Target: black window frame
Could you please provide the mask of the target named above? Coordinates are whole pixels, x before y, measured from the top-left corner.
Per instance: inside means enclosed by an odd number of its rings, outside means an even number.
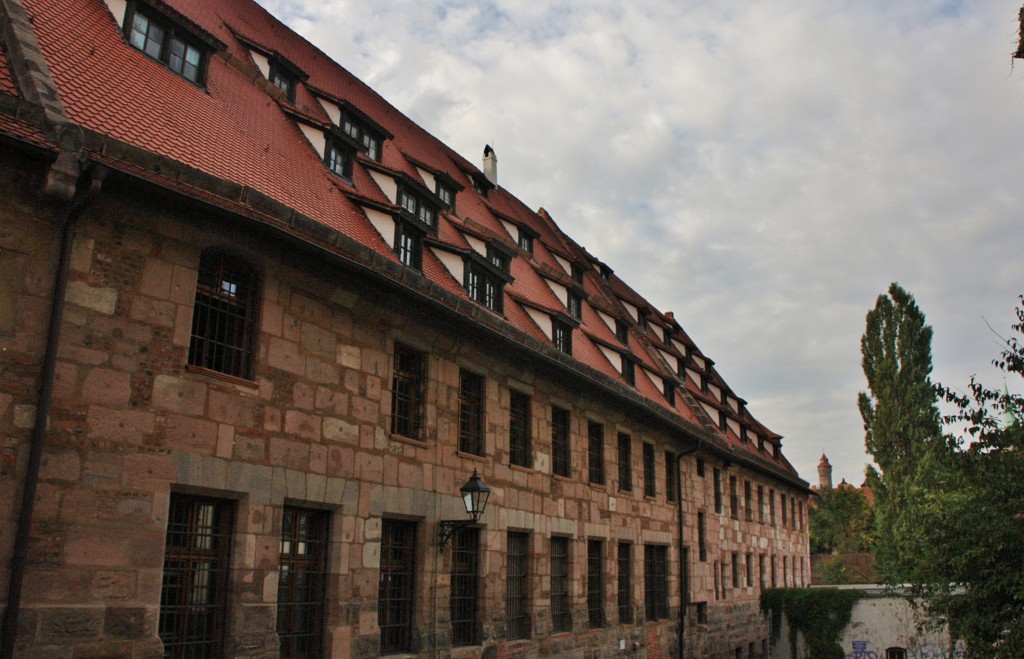
[[[230,500],[171,492],[168,510],[158,625],[158,633],[164,645],[164,656],[175,659],[200,656],[218,657],[223,653],[228,622],[229,578],[236,503]]]
[[[336,137],[328,136],[325,142],[324,157],[324,164],[331,173],[351,183],[353,175],[353,168],[357,149],[349,141]]]
[[[588,482],[597,485],[604,485],[606,481],[604,453],[604,425],[595,421],[588,421]]]
[[[645,616],[647,621],[654,621],[668,618],[669,613],[668,602],[668,549],[667,545],[645,544],[644,548],[645,584]]]
[[[260,283],[255,269],[246,261],[217,248],[208,248],[201,253],[199,262],[188,357],[189,365],[248,380],[252,380],[253,360],[255,351]]]
[[[740,520],[738,485],[738,478],[734,475],[729,476],[730,519],[736,520]]]
[[[648,442],[643,442],[643,462],[644,484],[644,497],[654,498],[657,495],[656,488],[656,461],[655,448],[653,444]]]
[[[328,572],[327,567],[330,527],[330,511],[285,505],[282,514],[282,521],[277,604],[277,631],[280,641],[280,657],[287,658],[316,659],[323,656],[324,632]]]
[[[396,194],[396,204],[401,208],[403,213],[429,229],[431,233],[436,233],[439,213],[440,211],[435,202],[405,183],[399,183]]]
[[[732,585],[735,590],[740,587],[739,553],[734,551],[731,555]]]
[[[532,448],[531,417],[532,397],[528,394],[512,389],[510,393],[509,406],[509,464],[527,468],[532,467]]]
[[[426,381],[427,354],[396,341],[394,346],[393,357],[394,361],[392,385],[391,434],[421,441],[423,425],[423,405]]]
[[[618,479],[618,491],[633,492],[632,475],[632,439],[630,435],[626,433],[621,432],[617,434]]]
[[[371,160],[379,162],[382,156],[383,144],[386,138],[377,130],[367,125],[366,121],[356,116],[349,108],[343,108],[339,123],[339,130],[346,135],[358,145],[359,150]]]
[[[456,531],[451,537],[452,549],[450,588],[450,609],[451,637],[453,646],[469,646],[478,644],[480,636],[480,576],[479,572],[480,560],[480,530],[475,527],[466,527]]]
[[[555,348],[564,353],[572,355],[572,332],[573,328],[568,324],[553,317],[552,322],[552,341]]]
[[[719,468],[713,468],[713,485],[714,505],[716,514],[722,514],[723,510],[723,497],[721,475],[723,474]]]
[[[486,453],[485,445],[484,424],[485,420],[486,380],[483,375],[464,369],[460,369],[459,404],[459,451],[465,453],[483,457]]]
[[[617,563],[617,600],[618,622],[620,624],[633,624],[632,582],[632,543],[619,541],[617,545],[616,559]]]
[[[294,104],[296,97],[296,91],[299,81],[298,77],[276,62],[271,58],[267,79],[270,84],[276,88],[281,90],[288,102]]]
[[[185,80],[201,87],[205,87],[207,80],[209,61],[213,48],[191,30],[152,5],[138,0],[132,0],[127,4],[122,29],[123,35],[129,45]],[[190,63],[196,70],[196,77],[189,77],[185,72],[185,58],[172,51],[172,41],[176,41],[186,48],[191,48],[199,54],[199,61]],[[149,25],[154,25],[163,32],[163,40],[156,52],[149,48]],[[147,26],[143,44],[139,45],[133,37],[136,27],[135,23],[137,15],[146,21]],[[181,69],[175,68],[171,57],[179,57],[182,61]]]
[[[506,274],[510,273],[510,267],[512,256],[503,249],[499,248],[493,244],[488,244],[487,249],[486,257],[489,262],[504,273]]]
[[[394,252],[401,263],[418,271],[422,271],[423,241],[426,232],[421,226],[400,216],[395,222]]]
[[[570,538],[563,536],[552,536],[549,541],[550,585],[551,619],[553,632],[558,633],[571,632],[573,627],[572,620],[572,607],[570,590],[572,578],[572,559]]]
[[[623,353],[621,361],[621,373],[624,381],[631,386],[636,386],[636,366],[631,356]]]
[[[503,314],[504,287],[505,279],[487,267],[473,259],[469,259],[466,263],[465,270],[465,288],[468,296],[477,303],[498,314]]]
[[[583,297],[579,292],[572,289],[567,289],[566,307],[569,315],[578,320],[582,320]]]
[[[435,194],[442,203],[442,205],[448,208],[454,208],[457,192],[455,188],[435,178]]]
[[[603,539],[589,538],[587,544],[586,597],[588,617],[588,627],[592,629],[602,628],[607,625],[604,602],[605,589],[604,548],[605,543]]]
[[[616,339],[625,346],[628,346],[628,324],[623,319],[617,318],[615,320],[615,331]]]
[[[534,251],[534,243],[537,236],[532,232],[524,227],[520,226],[518,231],[517,242],[518,247],[524,251],[532,255]]]
[[[569,410],[553,405],[551,409],[552,437],[552,474],[567,478],[571,478],[571,415]]]
[[[699,562],[707,562],[707,541],[706,518],[706,513],[703,511],[699,511],[697,518],[698,550]]]
[[[744,479],[744,517],[745,521],[753,521],[753,495],[752,484],[749,479]]]
[[[677,501],[678,491],[678,457],[673,451],[665,451],[665,483],[666,501],[673,502]]]
[[[765,513],[765,501],[764,499],[765,489],[763,484],[757,484],[757,500],[758,518],[758,522],[762,524],[766,522]]]
[[[506,567],[506,635],[509,640],[527,639],[531,636],[530,616],[529,555],[530,533],[522,531],[508,531],[507,536]]]
[[[413,650],[413,626],[415,614],[417,571],[417,543],[418,527],[417,522],[384,518],[382,522],[378,595],[378,626],[380,630],[379,651],[384,654],[409,652]]]
[[[696,475],[701,478],[705,477],[705,460],[698,458],[695,465]]]

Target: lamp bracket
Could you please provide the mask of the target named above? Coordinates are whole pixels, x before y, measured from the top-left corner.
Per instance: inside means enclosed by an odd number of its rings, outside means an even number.
[[[438,522],[439,536],[439,551],[443,549],[445,545],[450,539],[455,532],[462,529],[477,524],[476,520],[471,519],[467,520],[442,520]]]

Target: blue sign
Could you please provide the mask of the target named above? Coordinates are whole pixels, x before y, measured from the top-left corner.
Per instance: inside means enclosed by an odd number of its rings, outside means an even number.
[[[852,641],[852,649],[855,650],[863,651],[867,649],[867,641]]]

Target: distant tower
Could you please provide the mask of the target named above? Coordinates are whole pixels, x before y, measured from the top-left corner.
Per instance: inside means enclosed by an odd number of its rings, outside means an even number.
[[[827,456],[823,453],[818,466],[819,484],[819,490],[832,489],[832,467],[828,460]]]

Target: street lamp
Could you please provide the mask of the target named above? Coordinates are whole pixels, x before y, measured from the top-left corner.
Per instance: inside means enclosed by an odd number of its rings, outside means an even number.
[[[475,468],[472,477],[459,489],[467,512],[472,517],[468,520],[440,520],[439,525],[439,550],[441,550],[454,533],[458,530],[472,525],[478,522],[486,507],[490,493],[490,490],[480,477]]]

